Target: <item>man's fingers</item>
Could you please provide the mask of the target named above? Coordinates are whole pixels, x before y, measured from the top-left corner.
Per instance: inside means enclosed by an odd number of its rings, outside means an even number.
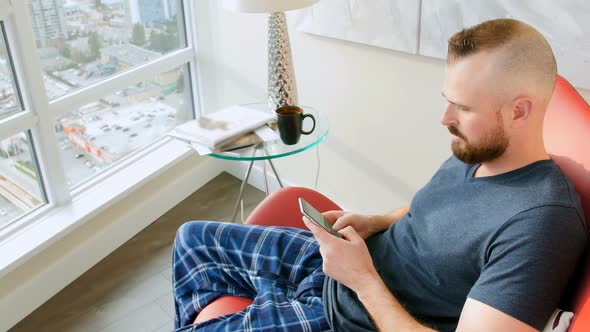
[[[351,242],[363,241],[362,237],[360,236],[352,226],[348,226],[339,231],[339,232],[345,239]]]
[[[303,216],[302,219],[304,223],[307,227],[313,234],[317,241],[321,244],[324,240],[326,235],[328,236],[332,236],[327,231],[323,229],[307,218],[307,217]]]
[[[339,218],[346,213],[346,212],[339,210],[332,210],[330,211],[329,211],[322,213],[323,216],[333,223]]]
[[[312,222],[305,216],[302,216],[302,220],[309,230],[314,234],[315,234],[317,225],[316,225]]]
[[[338,231],[348,226],[347,220],[350,218],[343,217],[339,217],[333,224],[333,229],[337,231]]]

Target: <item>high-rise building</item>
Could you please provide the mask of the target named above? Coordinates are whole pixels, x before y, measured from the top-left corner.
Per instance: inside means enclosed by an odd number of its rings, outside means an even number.
[[[162,22],[171,19],[176,14],[177,10],[176,6],[177,4],[177,0],[128,0],[127,9],[127,13],[128,17],[133,24],[140,23],[146,25],[150,25],[154,23]]]
[[[66,37],[66,27],[63,0],[31,0],[29,5],[32,19],[33,27],[37,45],[39,47],[58,46],[62,45]]]
[[[137,0],[126,0],[124,4],[125,4],[125,10],[128,19],[132,24],[141,23],[141,20],[139,12],[139,1]]]
[[[177,9],[177,5],[180,5],[180,1],[176,0],[163,0],[164,4],[164,9],[165,13],[164,14],[166,18],[167,19],[171,19],[176,15]]]
[[[144,0],[140,2],[139,7],[141,19],[143,24],[149,25],[154,23],[161,22],[165,20],[164,11],[164,4],[162,0]]]

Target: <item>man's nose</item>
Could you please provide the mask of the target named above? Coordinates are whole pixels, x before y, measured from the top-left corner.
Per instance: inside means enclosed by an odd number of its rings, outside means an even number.
[[[442,125],[446,126],[453,125],[457,125],[458,123],[456,116],[455,108],[453,104],[448,103],[443,113],[440,121]]]

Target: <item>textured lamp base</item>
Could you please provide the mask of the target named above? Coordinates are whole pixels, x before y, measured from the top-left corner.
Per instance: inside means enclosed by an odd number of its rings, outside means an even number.
[[[269,39],[268,52],[268,101],[270,109],[274,110],[281,106],[290,105],[297,105],[298,99],[293,63],[286,21],[286,15],[282,12],[270,13],[268,24],[268,35]]]

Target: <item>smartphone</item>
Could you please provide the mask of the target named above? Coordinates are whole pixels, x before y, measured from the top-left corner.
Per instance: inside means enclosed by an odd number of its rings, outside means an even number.
[[[320,226],[328,232],[333,235],[340,238],[343,237],[339,233],[332,228],[332,223],[328,221],[325,217],[310,204],[302,198],[299,198],[300,209],[304,216],[305,216],[313,222]]]

